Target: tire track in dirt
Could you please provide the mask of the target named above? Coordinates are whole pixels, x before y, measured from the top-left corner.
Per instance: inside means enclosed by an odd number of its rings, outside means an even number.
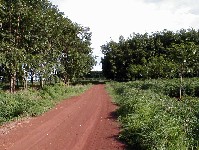
[[[8,132],[4,133],[0,133],[0,149],[5,150],[5,149],[14,150],[99,150],[103,149],[108,150],[120,150],[125,149],[125,145],[118,141],[117,137],[119,133],[119,128],[118,124],[115,120],[114,112],[116,107],[112,102],[105,89],[104,85],[95,85],[89,90],[79,96],[71,98],[60,103],[54,108],[41,116],[20,122],[16,123],[17,125]],[[1,127],[2,130],[5,127]]]

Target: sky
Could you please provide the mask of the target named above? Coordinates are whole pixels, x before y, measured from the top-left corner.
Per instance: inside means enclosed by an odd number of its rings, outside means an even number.
[[[100,62],[103,55],[100,47],[110,41],[111,39],[117,42],[121,35],[126,38],[135,33],[150,33],[167,29],[176,32],[177,30],[190,28],[199,29],[199,0],[49,0],[52,4],[57,5],[59,10],[64,13],[66,17],[73,21],[85,27],[89,27],[92,33],[92,39],[91,39],[93,51],[93,55],[98,56],[97,60],[98,64],[92,70],[101,70],[101,66]]]

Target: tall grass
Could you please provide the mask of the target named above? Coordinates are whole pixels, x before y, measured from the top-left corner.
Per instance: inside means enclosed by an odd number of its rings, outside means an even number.
[[[91,86],[89,85],[66,86],[59,84],[52,86],[45,86],[42,90],[38,90],[30,89],[25,91],[21,91],[14,94],[6,93],[2,91],[0,91],[0,124],[14,119],[18,117],[31,116],[36,116],[41,114],[45,112],[54,106],[59,101],[72,96],[77,95],[83,92]]]
[[[179,97],[180,85],[180,80],[175,78],[176,79],[167,79],[161,80],[163,79],[154,80],[136,81],[131,84],[131,82],[127,83],[128,86],[141,89],[144,90],[150,89],[156,93],[161,93],[165,95],[167,95],[171,97]],[[184,79],[183,80],[182,89],[182,93],[184,96],[188,95],[194,97],[199,97],[199,78],[186,78]]]
[[[166,150],[175,150],[177,149],[182,150],[195,149],[199,149],[199,98],[187,96],[184,96],[183,101],[177,101],[177,99],[172,97],[172,91],[175,92],[175,88],[168,87],[168,83],[173,84],[175,83],[173,81],[169,82],[166,80],[159,81],[155,80],[148,81],[140,81],[124,83],[111,83],[107,86],[116,103],[120,106],[117,112],[119,116],[119,120],[122,126],[122,131],[119,137],[124,140],[135,149]]]

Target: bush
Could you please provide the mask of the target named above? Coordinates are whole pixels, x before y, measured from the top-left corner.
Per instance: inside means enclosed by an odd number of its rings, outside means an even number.
[[[58,85],[59,84],[52,86],[46,86],[41,90],[37,91],[39,90],[30,89],[25,91],[21,91],[14,94],[6,93],[1,91],[0,94],[0,124],[4,123],[4,122],[12,120],[18,117],[31,116],[36,116],[41,114],[45,112],[51,108],[58,102],[63,99],[72,96],[77,95],[81,93],[90,87],[89,85],[79,86],[68,86]]]
[[[157,79],[159,80],[154,80],[136,81],[132,83],[134,84],[131,84],[131,82],[125,84],[128,85],[130,87],[138,88],[144,90],[150,89],[156,93],[161,93],[167,95],[171,97],[175,97],[177,98],[179,97],[180,85],[180,79]],[[188,79],[190,78],[187,78],[183,79],[182,91],[182,95],[186,96],[187,95],[194,97],[199,97],[199,78],[194,78]]]
[[[119,104],[119,108],[117,111],[122,127],[120,138],[124,140],[135,149],[179,149],[183,150],[192,149],[198,149],[199,147],[198,143],[199,139],[199,99],[191,97],[184,97],[183,101],[178,101],[174,98],[169,97],[172,96],[176,96],[177,87],[175,82],[167,80],[166,81],[162,80],[159,81],[151,80],[149,81],[140,81],[124,83],[111,83],[107,85],[111,94],[113,95],[115,102]]]

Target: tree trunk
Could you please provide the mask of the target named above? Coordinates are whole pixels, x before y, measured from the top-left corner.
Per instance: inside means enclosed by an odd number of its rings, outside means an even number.
[[[57,76],[55,73],[54,78],[55,85],[57,82],[58,84],[58,80],[59,80]],[[59,81],[59,82],[60,82],[61,81]]]
[[[64,82],[66,86],[68,83],[68,79],[67,75],[65,76],[64,77]]]
[[[13,75],[11,75],[10,80],[10,93],[14,93],[13,82],[14,82],[13,77]]]
[[[27,89],[28,87],[28,79],[27,81],[28,76],[27,72],[25,72],[24,81],[24,89]]]
[[[34,80],[33,75],[34,77],[34,73],[31,69],[31,84],[33,88],[34,84]]]
[[[179,100],[183,99],[182,98],[182,94],[183,80],[183,65],[181,65],[181,69],[180,78],[180,94],[179,92],[180,96],[179,94]]]
[[[34,83],[33,76],[31,76],[31,84],[33,88]]]
[[[182,75],[181,73],[180,82],[180,97],[179,97],[181,101],[182,97]]]
[[[27,89],[27,83],[28,85],[27,78],[28,77],[25,77],[24,80],[24,89]]]
[[[16,85],[18,89],[19,87],[19,79],[16,79]]]
[[[14,93],[15,92],[16,80],[16,73],[12,74],[11,73],[10,82],[10,93]]]
[[[43,88],[43,78],[44,77],[40,76],[40,88]]]

